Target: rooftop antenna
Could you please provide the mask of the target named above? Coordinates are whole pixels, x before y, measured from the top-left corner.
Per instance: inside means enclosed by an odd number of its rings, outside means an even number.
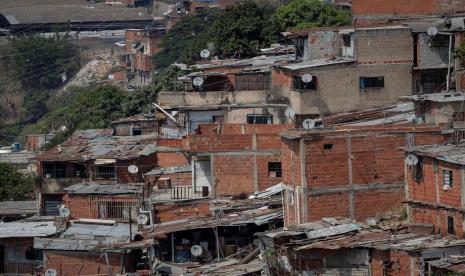
[[[202,77],[195,77],[192,82],[193,82],[193,85],[197,87],[199,87],[203,85],[204,81]]]
[[[285,112],[285,116],[291,120],[292,122],[295,118],[296,113],[295,110],[291,107],[287,107],[289,108],[286,108]]]
[[[311,119],[305,119],[302,123],[303,128],[307,130],[310,130],[314,128],[315,126],[315,121]]]
[[[304,83],[308,83],[312,82],[313,78],[314,77],[310,74],[309,73],[302,75],[302,77],[301,78]]]
[[[410,166],[414,166],[414,165],[418,164],[419,160],[417,156],[412,154],[409,154],[405,159],[405,163]]]
[[[206,49],[203,49],[200,53],[201,58],[205,59],[209,58],[211,54],[210,50]]]
[[[129,173],[134,174],[138,173],[139,169],[138,168],[136,165],[131,165],[129,166],[128,167],[128,171]]]

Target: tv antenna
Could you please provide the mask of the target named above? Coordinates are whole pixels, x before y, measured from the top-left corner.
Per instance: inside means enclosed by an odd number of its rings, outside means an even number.
[[[211,54],[210,50],[206,49],[204,49],[200,52],[200,56],[204,59],[207,59]]]
[[[303,128],[307,130],[313,129],[315,126],[315,121],[311,119],[305,119],[302,123]]]
[[[314,77],[310,74],[309,73],[302,75],[302,77],[301,78],[304,83],[308,83],[312,82],[313,78]]]
[[[193,80],[193,85],[199,87],[203,85],[204,81],[202,77],[195,77]]]
[[[128,171],[129,173],[134,174],[138,173],[139,169],[138,168],[136,165],[131,165],[129,166],[128,167]]]

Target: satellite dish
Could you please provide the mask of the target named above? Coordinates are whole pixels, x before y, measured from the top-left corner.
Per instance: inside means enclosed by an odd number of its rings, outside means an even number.
[[[294,109],[290,107],[288,107],[285,111],[285,113],[286,117],[290,118],[292,121],[295,117],[296,113]]]
[[[195,87],[196,86],[198,87],[203,85],[204,81],[202,77],[196,77],[193,79],[193,83]]]
[[[69,217],[70,215],[70,210],[68,208],[64,207],[63,207],[59,209],[59,213],[60,217],[65,218]]]
[[[203,49],[200,53],[200,56],[205,59],[206,59],[210,56],[211,52],[207,49]]]
[[[302,124],[303,128],[307,130],[309,130],[315,127],[315,121],[311,119],[305,119]]]
[[[147,225],[147,224],[149,220],[148,216],[144,214],[139,214],[137,218],[137,223],[140,225]]]
[[[57,275],[57,271],[55,269],[51,268],[49,269],[45,272],[45,276],[55,276]]]
[[[412,154],[409,154],[405,159],[406,164],[411,165],[409,166],[413,166],[417,164],[418,162],[419,161],[417,156]]]
[[[67,127],[63,125],[63,126],[60,127],[60,130],[63,132],[65,132],[69,129]]]
[[[438,29],[435,27],[429,27],[427,30],[427,34],[432,37],[435,36],[439,33]]]
[[[313,78],[313,76],[312,75],[307,73],[307,74],[302,75],[302,77],[301,78],[304,83],[308,83],[312,82]]]
[[[27,167],[27,171],[28,171],[32,173],[37,173],[37,165],[35,164],[29,164]]]
[[[201,246],[199,245],[193,245],[190,250],[192,255],[197,257],[202,255],[203,250]]]
[[[139,170],[137,166],[133,165],[129,165],[131,166],[128,166],[128,172],[134,174],[136,174],[138,171]]]

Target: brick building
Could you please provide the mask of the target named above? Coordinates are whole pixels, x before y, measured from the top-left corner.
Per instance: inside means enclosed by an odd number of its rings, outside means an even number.
[[[363,25],[384,24],[388,21],[399,19],[418,18],[423,18],[429,15],[451,15],[465,13],[465,1],[461,0],[455,0],[451,1],[447,0],[396,0],[392,1],[374,0],[354,0],[352,4],[352,10],[355,22],[358,25]]]
[[[283,165],[283,176],[282,181],[289,186],[286,192],[284,200],[285,208],[285,225],[297,225],[329,216],[342,216],[360,220],[375,216],[387,211],[401,206],[401,202],[404,197],[404,168],[403,164],[404,154],[401,148],[408,144],[423,145],[445,141],[439,128],[409,125],[385,127],[381,126],[365,127],[342,127],[338,129],[315,129],[308,131],[290,130],[282,133],[282,150],[281,161]]]
[[[419,146],[407,150],[407,157],[416,161],[406,161],[406,181],[408,189],[406,194],[409,210],[409,214],[410,222],[414,224],[424,224],[434,226],[435,232],[445,235],[454,235],[461,238],[464,237],[465,230],[463,217],[465,200],[463,192],[464,171],[463,167],[465,164],[463,161],[464,143],[452,144]]]
[[[161,50],[160,45],[161,37],[164,33],[165,29],[160,27],[160,28],[151,30],[131,29],[126,30],[125,35],[125,39],[126,43],[125,47],[126,65],[126,73],[128,86],[139,87],[148,85],[151,81],[151,74],[153,69],[152,56],[159,52]]]
[[[198,133],[188,137],[186,148],[191,156],[194,189],[201,189],[206,186],[214,197],[219,196],[249,194],[263,190],[282,181],[281,143],[278,133],[291,127],[290,125],[269,125],[211,124],[209,125],[202,125]]]

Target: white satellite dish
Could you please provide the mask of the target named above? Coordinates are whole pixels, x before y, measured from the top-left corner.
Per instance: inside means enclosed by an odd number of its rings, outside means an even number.
[[[438,29],[435,27],[429,27],[427,30],[427,34],[432,37],[435,36],[439,33]]]
[[[128,172],[134,174],[136,174],[138,171],[139,170],[137,166],[133,165],[129,165],[131,166],[128,166]]]
[[[285,111],[285,113],[286,117],[290,118],[292,121],[295,117],[296,113],[294,109],[290,107],[288,107]]]
[[[67,127],[63,125],[63,126],[60,127],[61,132],[65,132],[69,129]]]
[[[45,276],[55,276],[57,275],[57,271],[55,269],[51,268],[49,269],[45,272]]]
[[[302,75],[302,77],[301,78],[304,83],[308,83],[312,82],[313,78],[313,76],[312,75],[307,73],[307,74]]]
[[[207,49],[203,49],[200,53],[200,56],[205,59],[206,59],[210,56],[211,52]]]
[[[63,207],[59,209],[59,213],[60,217],[65,218],[66,218],[70,216],[70,212],[69,208]]]
[[[193,245],[190,250],[192,255],[197,257],[202,255],[203,250],[201,246],[199,245]]]
[[[204,81],[202,77],[195,77],[193,80],[193,85],[198,87],[203,85]]]
[[[405,159],[406,164],[411,165],[409,166],[413,166],[417,164],[418,162],[419,161],[417,156],[412,154],[409,154]]]
[[[302,125],[304,129],[309,130],[315,127],[315,121],[311,119],[305,119],[302,123]]]
[[[35,164],[29,164],[27,167],[27,171],[28,171],[32,173],[37,173],[37,165]]]
[[[147,225],[147,224],[149,220],[148,216],[144,214],[139,214],[137,218],[137,223],[140,225]]]

